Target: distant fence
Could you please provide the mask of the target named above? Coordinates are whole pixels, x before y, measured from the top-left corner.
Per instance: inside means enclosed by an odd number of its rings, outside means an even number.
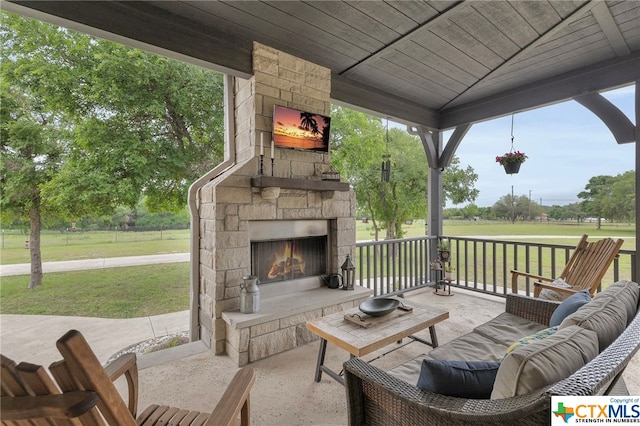
[[[149,241],[170,239],[174,240],[190,238],[189,225],[172,225],[170,226],[133,226],[126,228],[102,228],[80,229],[51,229],[43,230],[41,234],[41,247],[52,246],[108,243],[121,242]],[[29,232],[17,229],[1,229],[0,234],[0,248],[6,249],[29,248]]]

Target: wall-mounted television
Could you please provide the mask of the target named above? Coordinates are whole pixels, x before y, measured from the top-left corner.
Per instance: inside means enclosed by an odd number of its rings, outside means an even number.
[[[330,122],[332,118],[322,115],[276,105],[274,108],[273,121],[273,142],[276,147],[325,152],[329,152]]]

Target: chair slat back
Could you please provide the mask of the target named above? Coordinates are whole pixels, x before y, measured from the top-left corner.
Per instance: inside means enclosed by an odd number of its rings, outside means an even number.
[[[99,397],[98,407],[107,424],[111,425],[136,426],[136,421],[106,372],[82,334],[76,330],[70,330],[57,341],[56,345],[64,360],[66,369],[71,377],[70,384],[77,384],[84,390],[94,391]]]
[[[609,267],[618,254],[618,253],[624,241],[620,239],[616,240],[609,238],[602,239],[591,243],[587,242],[587,236],[584,234],[581,240],[572,254],[570,259],[560,276],[565,281],[571,285],[573,289],[580,290],[589,290],[592,295],[601,282]]]
[[[17,366],[15,362],[5,356],[0,354],[0,367],[1,371],[0,392],[0,396],[15,396],[34,395],[16,370]]]
[[[68,392],[76,390],[86,390],[80,384],[70,373],[66,365],[65,361],[58,361],[53,363],[49,366],[49,370],[56,381],[62,392]],[[79,419],[82,425],[91,426],[104,426],[105,422],[97,407],[88,412],[79,417]]]
[[[16,397],[21,396],[32,396],[61,395],[60,391],[44,367],[26,362],[22,362],[16,366],[15,362],[6,357],[1,354],[2,384],[2,396]],[[20,426],[25,425],[34,426],[78,426],[82,425],[81,421],[77,418],[52,417],[38,417],[27,420],[20,420],[2,421],[2,425],[11,425]]]

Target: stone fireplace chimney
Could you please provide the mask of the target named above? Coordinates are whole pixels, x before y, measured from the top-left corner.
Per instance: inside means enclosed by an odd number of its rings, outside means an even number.
[[[235,165],[200,189],[198,210],[200,215],[198,310],[199,331],[202,340],[218,354],[227,353],[240,365],[289,349],[314,339],[306,330],[305,321],[354,306],[372,293],[365,289],[349,292],[324,288],[319,276],[302,286],[284,286],[282,291],[267,289],[268,283],[260,287],[264,295],[259,313],[239,314],[239,303],[242,277],[251,274],[251,230],[257,225],[283,221],[283,228],[298,228],[297,224],[319,223],[327,229],[326,269],[329,274],[339,273],[339,267],[349,253],[353,256],[355,247],[355,196],[347,183],[322,180],[322,173],[330,171],[330,153],[303,151],[275,148],[272,171],[271,151],[272,127],[274,104],[329,116],[331,80],[330,70],[254,42],[253,63],[253,76],[250,80],[235,79],[234,96],[235,132]],[[259,176],[260,135],[264,135],[264,175]],[[298,291],[310,292],[301,296]]]

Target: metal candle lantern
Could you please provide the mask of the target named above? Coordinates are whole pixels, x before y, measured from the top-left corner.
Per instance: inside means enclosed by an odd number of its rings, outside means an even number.
[[[345,290],[354,290],[355,274],[355,266],[352,261],[350,255],[347,255],[346,259],[342,266],[341,265],[343,288]]]

